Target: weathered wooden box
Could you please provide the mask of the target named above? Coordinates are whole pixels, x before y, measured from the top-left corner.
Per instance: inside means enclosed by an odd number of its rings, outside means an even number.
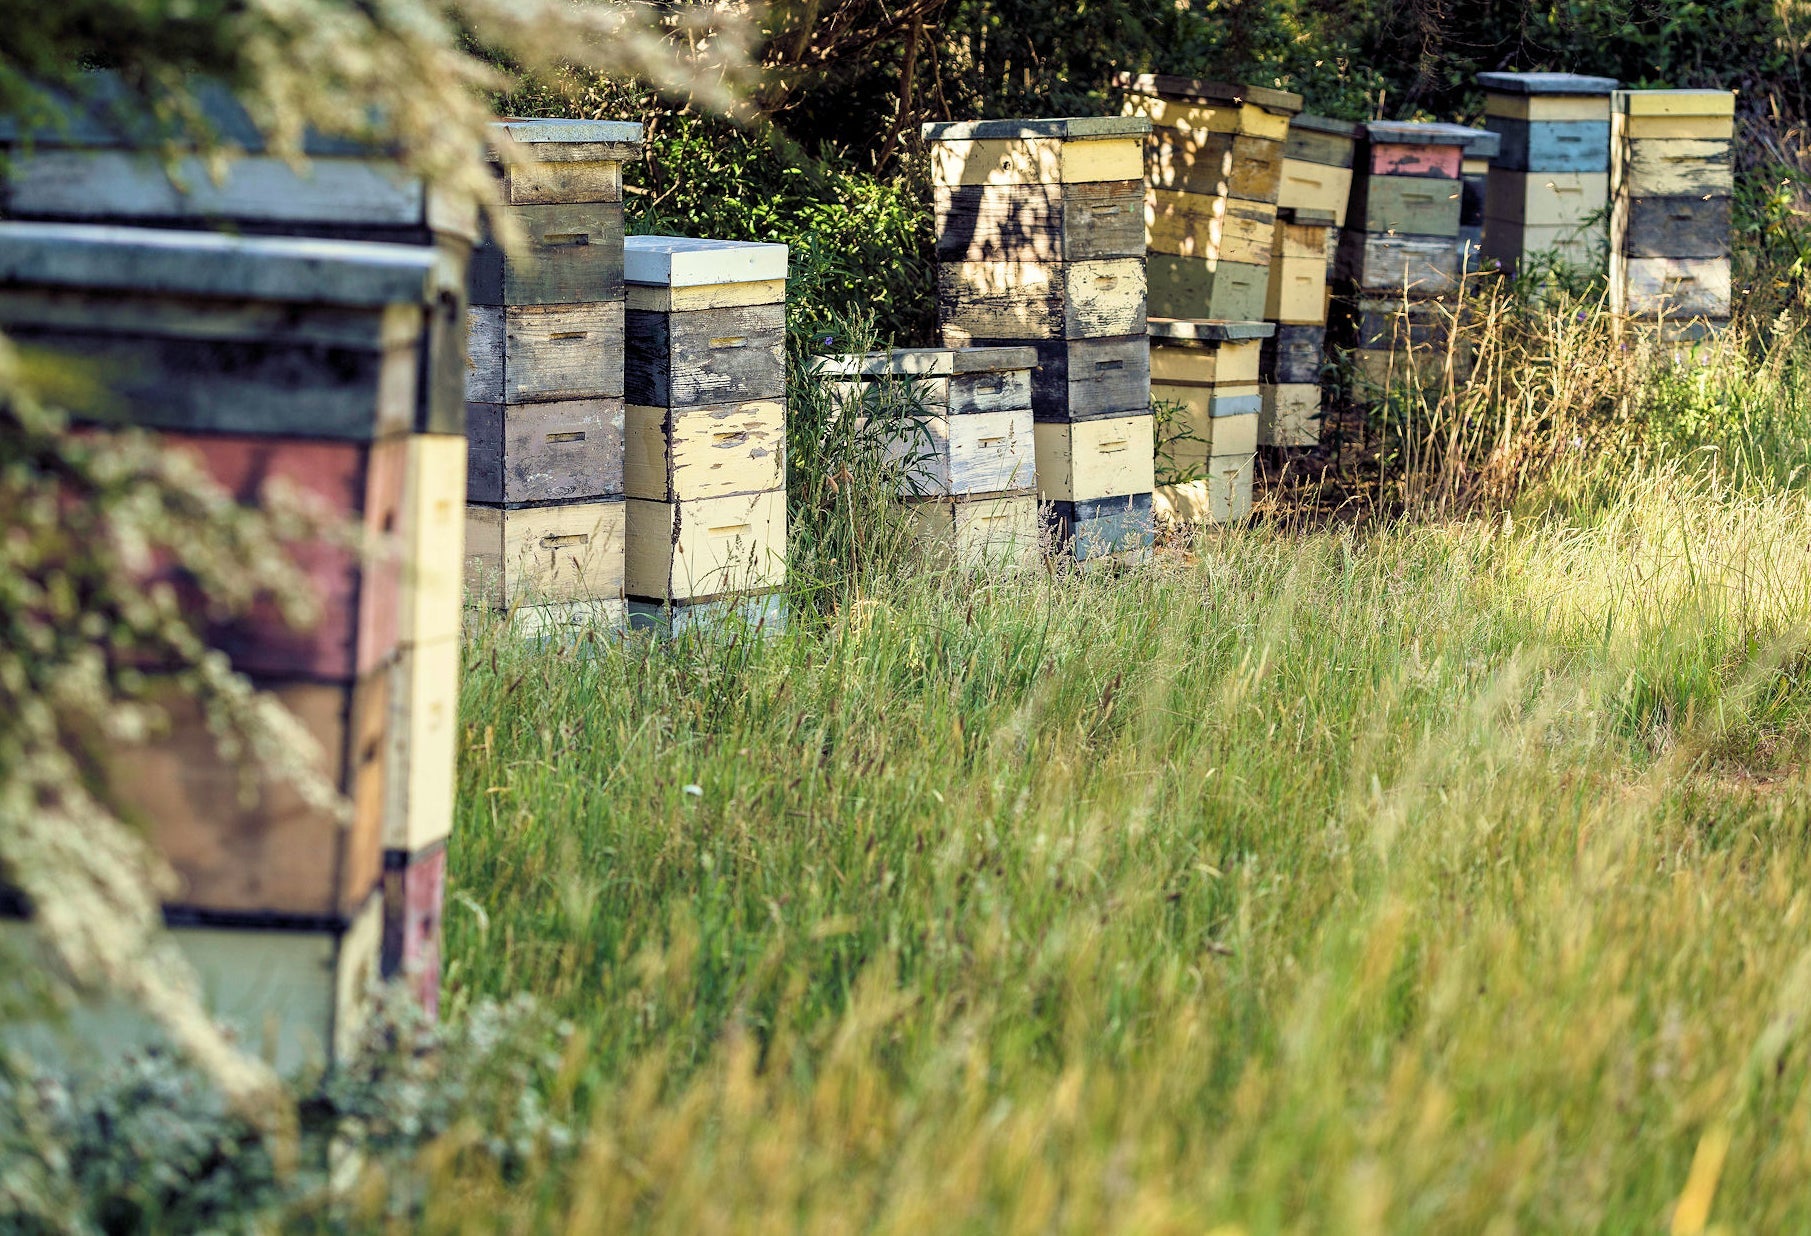
[[[1149,549],[1155,539],[1151,493],[1147,491],[1118,497],[1076,501],[1063,500],[1044,504],[1042,508],[1046,522],[1046,536],[1054,552],[1084,563],[1107,558],[1136,557]]]
[[[466,593],[471,602],[497,611],[515,605],[539,605],[620,598],[623,594],[626,535],[624,499],[614,499],[521,508],[468,505],[466,516]]]
[[[1358,124],[1305,114],[1291,118],[1285,150],[1278,196],[1278,207],[1331,212],[1336,227],[1344,227],[1353,180],[1353,167],[1359,132]]]
[[[1286,217],[1277,224],[1264,316],[1266,320],[1285,323],[1314,325],[1324,323],[1328,305],[1328,250],[1333,218],[1331,214],[1306,211],[1284,211]]]
[[[847,415],[862,416],[884,383],[909,383],[922,412],[889,443],[889,459],[900,467],[906,497],[959,497],[1033,490],[1035,482],[1031,372],[1038,358],[1031,346],[951,349],[908,349],[857,356],[825,358],[820,372],[842,375]]]
[[[389,706],[387,673],[381,668],[349,684],[256,681],[292,715],[319,746],[313,765],[348,800],[350,815],[344,819],[331,807],[311,804],[286,780],[242,771],[220,753],[200,706],[172,688],[161,699],[169,728],[145,745],[122,747],[106,756],[106,782],[129,822],[140,825],[153,848],[168,861],[180,881],[169,906],[179,916],[254,925],[293,922],[344,925],[361,911],[381,879]]]
[[[1342,235],[1334,276],[1365,294],[1405,293],[1414,298],[1439,297],[1457,290],[1459,277],[1457,236],[1428,237],[1407,235],[1381,235],[1346,230]]]
[[[167,429],[369,440],[407,432],[415,422],[420,343],[427,309],[435,295],[435,254],[426,248],[309,239],[232,237],[213,233],[24,222],[0,223],[0,327],[16,341],[76,356],[114,398],[89,416]]]
[[[1255,452],[1216,455],[1209,463],[1206,475],[1190,482],[1160,487],[1153,496],[1156,517],[1167,524],[1183,526],[1204,526],[1231,523],[1246,518],[1252,509]]]
[[[963,498],[929,498],[913,500],[908,507],[927,559],[937,565],[990,569],[1024,567],[1035,561],[1042,544],[1038,518],[1039,504],[1035,493],[1017,493]]]
[[[1494,163],[1505,170],[1537,172],[1608,172],[1610,157],[1610,122],[1608,118],[1600,120],[1526,120],[1507,117],[1493,117],[1490,126],[1502,141]]]
[[[1173,132],[1187,141],[1192,134],[1207,133],[1247,135],[1279,143],[1287,136],[1291,118],[1302,110],[1302,96],[1269,88],[1168,75],[1120,73],[1114,81],[1126,92],[1125,114],[1149,118],[1154,142],[1170,140]]]
[[[998,262],[994,263],[943,263],[939,268],[939,308],[944,340],[950,346],[974,345],[984,340],[1094,339],[1134,334],[1146,311],[1145,263],[1139,258],[1119,258],[1063,263]]]
[[[1322,390],[1318,383],[1265,384],[1261,389],[1261,407],[1257,428],[1257,441],[1265,445],[1284,447],[1312,446],[1319,442],[1322,422]]]
[[[457,639],[462,627],[467,449],[465,438],[449,435],[414,435],[406,440],[406,467],[398,537],[402,552],[397,626],[401,645],[406,647]]]
[[[781,488],[785,484],[786,406],[779,400],[757,400],[749,402],[684,408],[633,406],[627,409],[625,491],[629,497],[664,502],[685,501]]]
[[[702,600],[778,588],[785,583],[786,517],[784,490],[678,502],[657,502],[630,498],[629,533],[625,586],[630,599],[657,602]]]
[[[1232,321],[1261,320],[1268,294],[1269,276],[1268,258],[1264,263],[1246,263],[1153,253],[1148,260],[1148,314],[1154,317],[1207,318]]]
[[[922,126],[921,135],[930,147],[933,184],[941,186],[1060,184],[1136,181],[1143,176],[1142,147],[1150,122],[1136,117],[1078,117],[1066,118],[929,123]]]
[[[1260,362],[1260,379],[1275,384],[1318,384],[1322,375],[1326,350],[1326,326],[1284,323],[1278,325],[1274,337],[1263,341]]]
[[[935,186],[934,195],[936,254],[941,262],[1015,262],[1054,263],[1141,257],[1144,252],[1144,185],[1137,180],[1075,183]]]
[[[1078,502],[1151,492],[1154,480],[1154,427],[1149,411],[1137,415],[1072,423],[1039,422],[1035,426],[1037,490],[1040,502]]]
[[[1031,374],[1032,408],[1035,421],[1062,422],[1120,416],[1148,409],[1151,377],[1149,344],[1141,322],[1139,332],[1116,338],[1038,341],[1035,345],[1038,360]],[[981,340],[976,346],[990,346],[1013,342],[1008,340]]]
[[[1434,237],[1458,236],[1461,221],[1463,200],[1463,181],[1411,175],[1373,175],[1364,178],[1355,190],[1349,218],[1353,229],[1376,234],[1393,233]]]
[[[203,622],[202,630],[210,645],[226,653],[241,672],[344,682],[377,669],[392,654],[401,637],[404,579],[402,528],[408,459],[406,438],[368,444],[230,434],[166,434],[165,444],[194,456],[203,470],[242,505],[262,505],[271,485],[305,496],[324,517],[356,527],[359,544],[345,543],[342,527],[331,527],[321,539],[287,546],[293,562],[306,579],[317,609],[312,625],[290,625],[275,602],[260,599],[243,615]],[[181,595],[191,599],[188,581],[171,576]]]
[[[1609,96],[1618,84],[1617,79],[1587,75],[1547,72],[1483,72],[1474,79],[1485,92],[1485,127],[1495,130],[1497,118],[1544,122],[1607,121],[1609,117]]]

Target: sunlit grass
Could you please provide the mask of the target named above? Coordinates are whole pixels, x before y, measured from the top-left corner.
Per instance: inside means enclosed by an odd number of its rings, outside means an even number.
[[[1810,1222],[1811,1108],[1803,1027],[1811,1011],[1804,642],[1811,616],[1811,515],[1801,494],[1732,493],[1711,473],[1658,467],[1582,520],[1552,513],[1313,533],[1238,530],[1124,575],[898,580],[840,608],[825,629],[785,637],[537,652],[493,638],[471,649],[449,929],[451,1001],[531,990],[578,1027],[555,1088],[563,1115],[589,1131],[575,1161],[550,1160],[513,1181],[448,1172],[429,1206],[435,1224],[562,1222],[586,1230],[1282,1231],[1664,1230],[1702,1139],[1729,1137],[1711,1216],[1740,1230],[1793,1230]]]

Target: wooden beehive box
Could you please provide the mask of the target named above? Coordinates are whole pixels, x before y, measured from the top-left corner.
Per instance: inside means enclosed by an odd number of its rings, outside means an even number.
[[[1484,254],[1512,272],[1535,260],[1601,269],[1607,235],[1601,219],[1608,201],[1610,95],[1616,79],[1574,73],[1479,73],[1477,80],[1485,91],[1485,127],[1498,134],[1500,145],[1492,164],[1485,202]]]
[[[1610,274],[1612,310],[1634,318],[1720,324],[1729,317],[1732,306],[1730,259],[1733,176],[1731,153],[1734,125],[1734,94],[1724,90],[1666,90],[1662,91],[1616,91],[1612,96]]]

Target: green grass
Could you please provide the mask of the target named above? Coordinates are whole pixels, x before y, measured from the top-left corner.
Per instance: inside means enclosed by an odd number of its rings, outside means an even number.
[[[1717,1221],[1741,1230],[1799,1230],[1811,1223],[1811,1090],[1805,1029],[1811,1014],[1805,633],[1811,626],[1811,514],[1801,491],[1743,491],[1657,465],[1580,520],[1560,510],[1349,531],[1233,531],[1124,575],[906,579],[881,585],[794,635],[542,654],[494,637],[471,647],[448,926],[450,1004],[531,991],[575,1029],[540,1081],[580,1144],[499,1175],[485,1156],[440,1148],[427,1224],[665,1231],[1664,1231],[1700,1148]]]

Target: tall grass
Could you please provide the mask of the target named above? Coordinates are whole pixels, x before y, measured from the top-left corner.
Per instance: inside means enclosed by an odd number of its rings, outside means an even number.
[[[1367,1231],[1653,1230],[1668,1224],[1698,1156],[1715,1218],[1744,1230],[1794,1230],[1811,1221],[1806,1018],[1810,1008],[1804,640],[1811,613],[1810,515],[1800,493],[1756,493],[1680,464],[1655,467],[1581,522],[1548,512],[1298,536],[1261,528],[1223,533],[1192,563],[1168,558],[1125,576],[926,577],[873,586],[814,631],[766,641],[731,663],[702,641],[552,662],[508,643],[471,650],[449,940],[451,1003],[531,990],[577,1030],[539,1084],[580,1142],[503,1176],[468,1145],[433,1161],[427,1227],[569,1226],[588,1230]]]

